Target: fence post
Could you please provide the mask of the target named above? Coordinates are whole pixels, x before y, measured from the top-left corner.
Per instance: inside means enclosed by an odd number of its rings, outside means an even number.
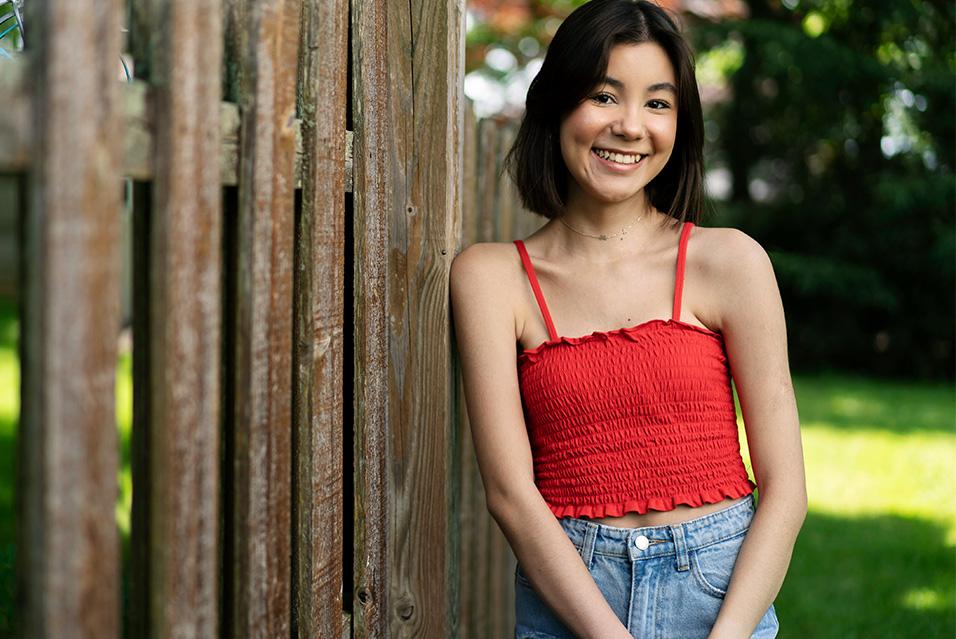
[[[352,3],[355,237],[355,390],[356,536],[354,636],[399,636],[450,637],[456,635],[458,535],[456,525],[455,430],[447,273],[457,247],[461,218],[464,5],[446,0],[415,0],[404,4],[381,0]]]
[[[343,565],[343,535],[346,522],[343,518],[343,398],[351,396],[351,384],[344,384],[343,358],[352,323],[344,323],[346,215],[346,145],[348,0],[331,0],[320,3],[304,2],[299,59],[299,110],[303,150],[301,163],[302,203],[296,235],[293,408],[294,427],[293,442],[294,473],[293,504],[293,630],[300,637],[343,637],[350,629],[350,617],[343,613],[343,580],[351,565]]]
[[[33,45],[28,53],[33,90],[32,148],[28,202],[25,208],[21,306],[22,366],[18,509],[18,574],[22,611],[18,632],[21,637],[117,637],[119,632],[120,550],[116,519],[118,450],[114,392],[120,313],[120,218],[121,214],[120,137],[116,135],[119,95],[116,67],[122,41],[119,0],[104,0],[94,9],[71,0],[49,0],[26,4]]]
[[[265,3],[242,0],[246,46],[240,47],[238,103],[242,119],[238,201],[236,308],[229,315],[235,322],[234,410],[232,475],[230,482],[232,553],[226,560],[233,566],[229,610],[229,636],[289,636],[291,625],[291,523],[292,357],[294,201],[296,54],[299,41],[300,3],[294,0],[276,0]]]
[[[147,253],[137,259],[134,341],[135,355],[143,358],[134,371],[135,401],[146,404],[134,408],[133,460],[135,469],[132,553],[134,579],[131,616],[136,636],[215,636],[219,627],[220,442],[221,252],[220,118],[221,18],[219,4],[213,0],[197,3],[186,0],[137,0],[135,36],[152,38],[148,44],[138,41],[136,55],[140,74],[148,71],[155,122],[152,153],[154,172],[151,186],[135,198],[137,247]]]

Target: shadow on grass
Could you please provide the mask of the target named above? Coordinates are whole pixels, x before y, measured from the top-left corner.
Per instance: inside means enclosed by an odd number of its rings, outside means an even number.
[[[16,485],[17,461],[16,422],[0,416],[0,637],[13,637],[15,629],[16,602],[17,518],[15,493]]]
[[[923,519],[886,515],[846,518],[810,512],[796,543],[787,577],[775,604],[781,626],[780,637],[827,639],[928,638],[956,636],[956,580],[953,547],[946,544],[947,527],[943,524]]]
[[[907,380],[890,381],[857,377],[841,374],[822,374],[810,376],[794,376],[794,389],[799,402],[800,423],[823,422],[833,427],[848,431],[864,429],[879,429],[900,434],[915,432],[935,432],[951,434],[956,417],[956,389],[951,382],[937,383]]]

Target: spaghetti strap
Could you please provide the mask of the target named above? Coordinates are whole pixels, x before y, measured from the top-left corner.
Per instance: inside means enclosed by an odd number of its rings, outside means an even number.
[[[687,221],[683,225],[681,232],[679,243],[676,273],[672,319],[680,322],[683,283],[685,270],[686,254],[686,248],[691,230],[695,223]]]
[[[518,239],[513,241],[517,248],[532,288],[545,322],[549,335],[550,340],[556,340],[558,336],[539,285],[537,279],[532,263],[522,240]]]

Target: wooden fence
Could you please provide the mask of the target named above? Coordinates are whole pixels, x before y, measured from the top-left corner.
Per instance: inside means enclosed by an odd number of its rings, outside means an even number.
[[[521,210],[509,180],[498,173],[516,124],[474,119],[462,93],[464,8],[460,2],[417,0],[410,3],[288,0],[130,0],[128,42],[121,37],[126,7],[119,1],[29,0],[25,22],[31,32],[26,52],[0,64],[0,172],[20,175],[19,286],[22,372],[18,496],[19,637],[502,637],[511,635],[514,556],[486,508],[468,426],[449,313],[447,278],[452,257],[467,244],[526,236],[537,222]],[[114,395],[121,297],[119,216],[124,175],[133,179],[132,272],[133,361],[132,530],[129,542],[129,621],[123,622],[121,541],[115,517],[119,460]],[[135,62],[133,82],[117,82],[115,63],[125,49]]]

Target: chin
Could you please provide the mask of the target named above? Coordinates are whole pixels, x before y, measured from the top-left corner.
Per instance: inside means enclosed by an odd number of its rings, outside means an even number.
[[[601,191],[591,190],[590,194],[592,198],[604,204],[615,204],[638,198],[643,191],[643,187],[635,191],[630,190],[626,191]]]

